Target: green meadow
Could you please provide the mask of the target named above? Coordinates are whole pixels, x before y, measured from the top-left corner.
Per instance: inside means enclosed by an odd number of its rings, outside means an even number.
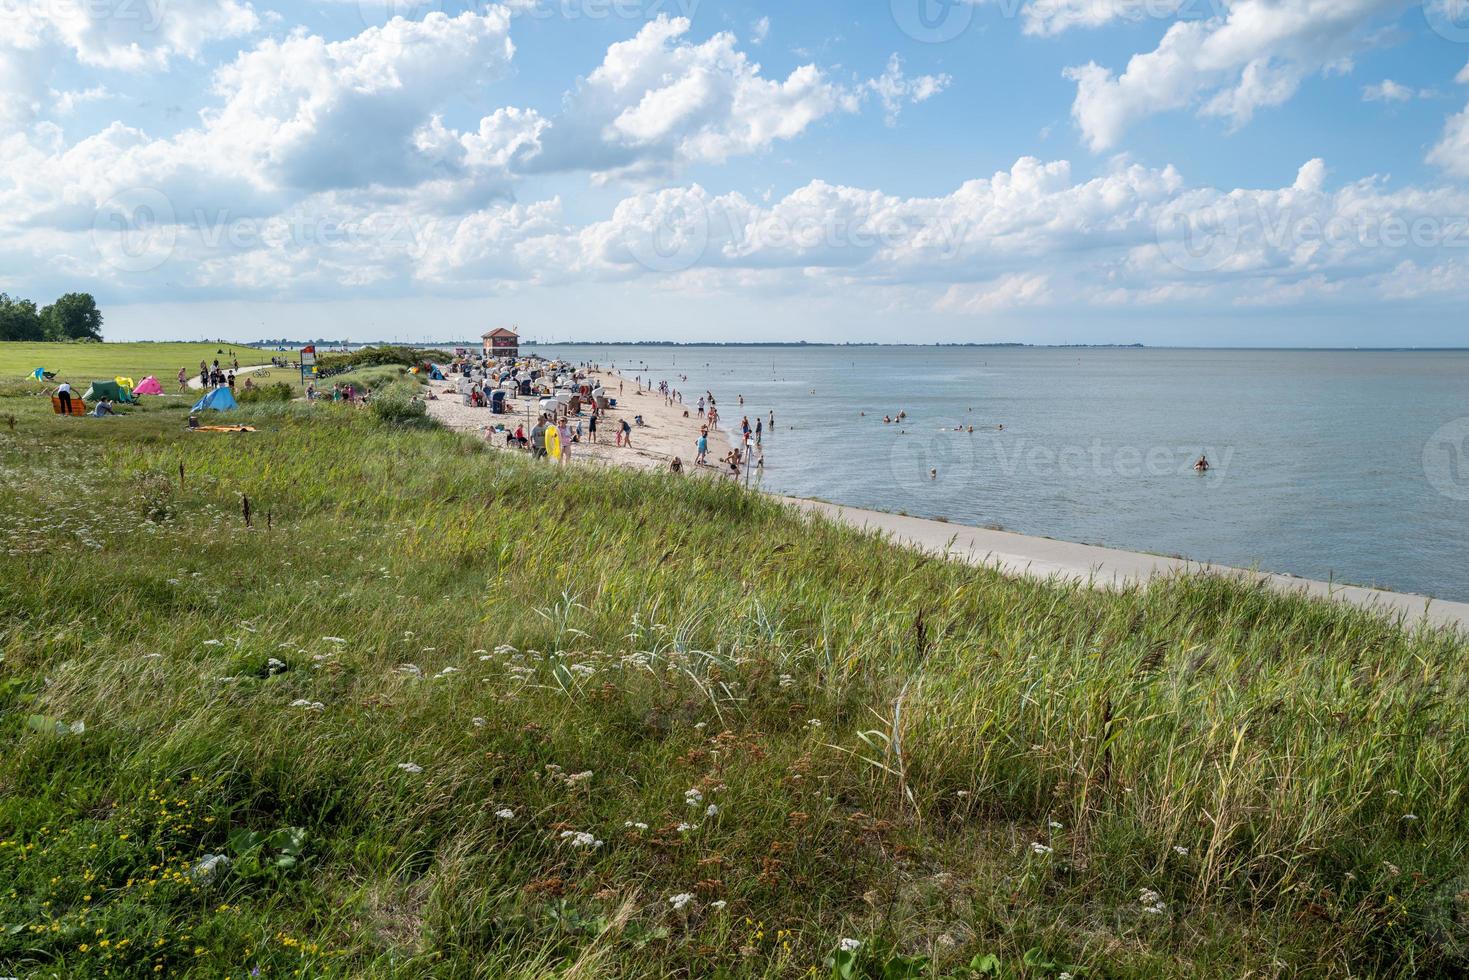
[[[59,380],[67,380],[84,388],[92,380],[104,380],[119,376],[140,380],[147,375],[157,376],[167,392],[175,390],[178,369],[187,368],[191,376],[197,376],[201,359],[211,363],[217,358],[223,364],[230,360],[230,351],[242,366],[269,363],[272,353],[254,348],[222,342],[204,343],[145,342],[123,343],[44,343],[0,342],[0,381],[11,381],[29,376],[38,366],[57,373]]]
[[[395,386],[368,408],[274,403],[232,413],[257,433],[188,433],[182,399],[152,400],[116,419],[60,418],[29,394],[0,399],[0,977],[1117,977],[1459,976],[1469,967],[1469,743],[1465,638],[1204,576],[1115,593],[1016,579],[906,551],[716,481],[540,465],[427,424]],[[103,373],[175,372],[205,355],[185,345],[129,346]],[[0,373],[34,367],[30,354],[0,347]]]

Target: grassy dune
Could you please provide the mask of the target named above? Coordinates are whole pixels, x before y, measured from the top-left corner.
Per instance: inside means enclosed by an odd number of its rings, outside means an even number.
[[[1360,612],[1197,577],[1116,595],[1018,580],[930,559],[790,512],[729,485],[623,472],[560,472],[438,430],[381,426],[368,411],[291,405],[256,410],[254,436],[186,434],[181,409],[153,404],[120,420],[55,419],[28,398],[5,399],[17,428],[0,427],[0,741],[0,976],[595,977],[1056,977],[1456,975],[1469,966],[1465,643],[1452,635],[1407,631]]]

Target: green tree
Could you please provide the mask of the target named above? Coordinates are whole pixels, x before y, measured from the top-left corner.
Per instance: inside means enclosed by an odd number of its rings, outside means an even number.
[[[16,297],[0,292],[0,341],[41,341],[45,334],[41,317],[38,313],[34,302]]]
[[[40,314],[46,339],[58,341],[73,340],[101,340],[102,315],[91,293],[67,293],[43,309]]]

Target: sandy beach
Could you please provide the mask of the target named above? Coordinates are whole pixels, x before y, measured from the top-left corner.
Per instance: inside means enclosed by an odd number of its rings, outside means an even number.
[[[604,412],[596,444],[585,440],[574,445],[569,465],[601,464],[623,466],[643,470],[666,470],[675,457],[681,459],[687,471],[718,475],[721,471],[716,466],[694,467],[693,461],[703,420],[697,416],[697,401],[702,392],[685,392],[685,403],[669,405],[658,391],[640,390],[636,382],[605,368],[586,372],[616,397],[618,405]],[[429,382],[438,399],[427,402],[429,414],[447,427],[479,434],[488,426],[503,424],[512,430],[522,423],[528,433],[539,411],[537,399],[518,397],[512,401],[514,414],[494,415],[486,408],[476,408],[464,405],[453,380]],[[715,461],[729,449],[725,434],[710,432],[710,457]],[[625,418],[633,426],[630,447],[616,445],[616,430]],[[491,442],[502,449],[505,439],[497,435]],[[721,429],[729,422],[729,415],[720,416]],[[733,424],[738,425],[740,415],[733,414]],[[642,416],[643,425],[636,425],[636,416]]]

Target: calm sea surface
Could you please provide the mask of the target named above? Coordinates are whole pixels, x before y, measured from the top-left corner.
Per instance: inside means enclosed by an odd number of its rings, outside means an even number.
[[[1139,349],[582,347],[541,345],[529,351],[613,365],[631,375],[675,380],[691,408],[703,390],[714,391],[727,429],[774,411],[777,425],[765,436],[766,490],[1063,539],[1469,600],[1469,352],[1375,352]],[[1215,467],[1203,476],[1191,469],[1201,451]],[[903,410],[902,423],[883,424]]]

